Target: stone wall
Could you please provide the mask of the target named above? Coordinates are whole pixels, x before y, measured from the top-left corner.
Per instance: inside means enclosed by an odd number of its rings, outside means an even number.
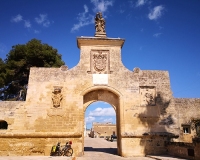
[[[107,123],[108,124],[104,123],[93,123],[92,127],[92,131],[97,134],[95,135],[98,137],[104,137],[104,138],[108,136],[111,137],[109,136],[113,135],[114,132],[116,136],[117,134],[116,130],[116,126],[115,124],[111,124]]]
[[[195,147],[194,148],[195,155],[195,159],[198,160],[200,159],[200,138],[193,138],[193,143]]]
[[[126,144],[127,146],[123,148],[122,149],[123,154],[124,157],[128,157],[139,156],[139,158],[142,154],[143,156],[150,155],[163,155],[167,154],[166,142],[168,142],[168,136],[159,134],[160,135],[155,135],[137,136],[124,136],[122,140],[122,144]],[[123,151],[123,150],[127,150],[125,151]]]
[[[179,142],[171,142],[167,144],[168,154],[172,156],[178,157],[185,158],[192,160],[199,160],[200,158],[200,153],[199,155],[200,147],[200,142],[189,143]]]
[[[0,130],[0,135],[5,133],[6,132],[18,132],[20,130],[26,130],[26,123],[25,125],[24,120],[26,117],[27,116],[25,110],[25,102],[21,102],[9,101],[3,101],[1,102],[0,103],[0,120],[3,120],[7,122],[8,124],[8,130]]]
[[[57,134],[57,136],[52,135],[54,134],[41,135],[35,134],[36,135],[24,134],[27,136],[20,136],[20,134],[14,134],[10,135],[7,135],[0,138],[1,143],[0,146],[1,147],[0,154],[2,156],[32,156],[36,155],[41,156],[50,156],[51,149],[53,145],[55,145],[59,142],[61,142],[61,145],[65,145],[66,142],[70,140],[72,141],[72,148],[74,149],[75,155],[82,155],[82,152],[81,154],[77,152],[79,149],[78,143],[80,143],[80,140],[68,137],[69,138],[62,138],[66,136]]]
[[[196,128],[193,123],[193,120],[198,119],[199,119],[200,115],[200,99],[196,98],[192,99],[182,98],[174,98],[170,100],[169,106],[166,110],[166,114],[167,113],[171,115],[171,125],[168,130],[170,131],[168,132],[172,132],[179,136],[178,138],[174,139],[172,140],[176,142],[181,142],[192,143],[192,137],[193,139],[196,135]],[[185,125],[189,127],[189,133],[184,133],[183,129]],[[166,121],[167,123],[167,118]]]
[[[128,70],[123,64],[121,60],[121,51],[124,41],[124,39],[112,38],[78,37],[77,44],[80,49],[80,61],[74,68],[68,69],[66,65],[59,68],[31,68],[29,78],[27,96],[25,102],[0,102],[0,120],[4,120],[8,122],[8,130],[0,130],[0,139],[6,143],[8,147],[0,152],[0,155],[9,155],[13,154],[22,155],[30,155],[35,154],[48,155],[52,145],[54,145],[59,141],[64,144],[69,140],[73,141],[74,156],[82,155],[84,151],[84,115],[85,111],[90,104],[96,101],[103,101],[109,103],[116,110],[116,133],[118,137],[117,145],[118,147],[118,154],[122,156],[144,156],[147,154],[162,154],[166,153],[165,142],[172,138],[177,138],[173,141],[187,141],[192,140],[190,136],[184,139],[184,135],[181,135],[181,124],[190,122],[191,117],[195,118],[200,117],[199,105],[200,99],[179,99],[173,98],[170,83],[169,75],[168,71],[153,70],[143,70],[136,68],[132,71]],[[23,154],[18,152],[24,145],[26,149]],[[11,148],[13,145],[18,147],[16,150]],[[0,143],[0,148],[4,148],[3,143]]]

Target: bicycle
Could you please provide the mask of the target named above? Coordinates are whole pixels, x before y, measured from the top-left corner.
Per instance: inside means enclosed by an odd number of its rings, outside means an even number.
[[[57,145],[52,146],[52,147],[51,151],[50,156],[61,156],[62,151],[61,153],[60,141],[59,143],[58,141]]]
[[[72,147],[71,149],[72,141],[66,142],[66,145],[62,148],[61,153],[63,156],[69,156],[67,157],[72,156],[73,152],[73,151]]]
[[[59,141],[55,147],[55,145],[53,146],[52,147],[51,151],[50,156],[69,156],[67,157],[72,156],[73,152],[73,151],[72,147],[71,149],[72,141],[68,141],[70,142],[66,142],[66,145],[61,147],[60,144],[60,143]]]

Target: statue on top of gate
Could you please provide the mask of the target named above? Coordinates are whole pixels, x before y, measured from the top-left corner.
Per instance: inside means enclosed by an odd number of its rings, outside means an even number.
[[[106,37],[105,24],[106,23],[103,17],[102,18],[102,14],[103,13],[99,12],[96,14],[95,21],[95,29],[96,31],[95,36],[100,37]]]

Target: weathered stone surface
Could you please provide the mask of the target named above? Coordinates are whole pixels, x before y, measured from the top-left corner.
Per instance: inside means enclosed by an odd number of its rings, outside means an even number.
[[[84,131],[84,113],[87,108],[92,102],[99,101],[104,101],[112,105],[116,112],[117,125],[116,130],[118,137],[117,146],[118,144],[118,154],[124,156],[143,156],[147,154],[167,154],[165,144],[170,138],[174,141],[185,141],[190,142],[195,133],[192,130],[190,135],[183,133],[182,124],[190,124],[192,118],[196,118],[200,117],[200,99],[178,99],[173,97],[170,85],[169,73],[167,71],[143,70],[136,68],[132,72],[123,66],[121,59],[121,49],[124,43],[124,39],[113,38],[91,37],[78,37],[77,44],[80,49],[80,61],[74,68],[70,69],[66,67],[56,68],[31,68],[30,72],[26,102],[0,102],[0,120],[5,120],[8,124],[7,130],[0,130],[0,155],[50,155],[51,145],[55,145],[59,140],[63,145],[68,140],[73,140],[74,156],[83,155]],[[60,89],[57,96],[56,88]],[[178,134],[179,138],[174,139]],[[57,100],[55,104],[53,100]]]
[[[179,157],[186,158],[190,160],[196,160],[200,159],[200,151],[199,153],[200,147],[200,141],[198,141],[194,143],[173,142],[172,142],[168,144],[167,143],[167,147],[169,155]]]

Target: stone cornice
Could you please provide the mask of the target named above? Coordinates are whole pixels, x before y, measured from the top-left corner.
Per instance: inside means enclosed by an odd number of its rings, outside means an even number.
[[[125,41],[124,39],[118,38],[110,38],[94,37],[77,37],[77,45],[80,50],[81,45],[82,46],[120,46],[122,48]]]

